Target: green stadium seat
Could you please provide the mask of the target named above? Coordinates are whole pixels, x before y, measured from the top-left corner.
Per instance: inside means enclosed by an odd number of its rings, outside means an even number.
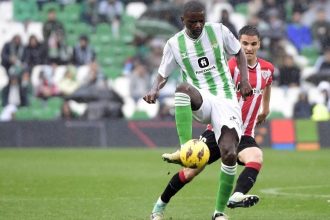
[[[131,118],[128,119],[132,120],[149,120],[150,118],[148,115],[145,111],[141,111],[137,110],[138,111],[135,111]]]
[[[33,119],[33,115],[31,109],[28,107],[22,107],[18,109],[15,114],[15,119],[18,120],[31,120]]]
[[[64,11],[66,14],[77,15],[79,18],[81,11],[81,4],[69,4],[64,7]]]
[[[14,19],[18,21],[35,20],[37,20],[38,16],[38,11],[36,2],[33,0],[23,0],[25,1],[19,0],[14,0],[13,3],[13,9]]]
[[[285,118],[284,114],[282,112],[276,111],[271,111],[268,117],[269,121],[271,119],[281,119]]]
[[[246,3],[240,3],[236,5],[235,8],[235,12],[239,13],[243,15],[248,16],[248,4]]]
[[[122,75],[123,68],[118,66],[111,66],[107,67],[102,67],[103,72],[105,76],[109,79],[115,79],[120,76]]]
[[[99,35],[112,35],[111,28],[110,24],[106,23],[101,23],[97,25],[96,28],[96,34]]]
[[[53,9],[57,12],[55,13],[59,13],[61,11],[60,6],[58,3],[54,2],[50,2],[45,4],[44,3],[42,10],[43,13],[46,14],[47,14],[50,9]]]
[[[315,63],[320,54],[319,55],[319,51],[316,47],[310,46],[312,47],[304,47],[301,51],[301,55],[305,56],[308,60],[309,61],[309,65],[313,66]]]

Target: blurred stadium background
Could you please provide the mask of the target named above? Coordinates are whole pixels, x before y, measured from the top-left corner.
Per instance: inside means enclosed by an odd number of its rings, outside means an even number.
[[[181,28],[180,9],[186,0],[148,0],[142,1],[112,0],[0,0],[0,49],[1,55],[0,78],[1,103],[0,108],[0,207],[1,219],[147,219],[153,202],[168,179],[167,172],[174,172],[178,167],[165,164],[158,158],[162,152],[172,150],[178,143],[174,120],[173,92],[181,74],[176,71],[160,94],[159,102],[154,105],[147,105],[141,98],[149,89],[156,74],[166,40]],[[262,201],[258,208],[228,212],[235,219],[330,219],[330,192],[328,175],[330,138],[330,0],[209,0],[204,2],[207,7],[207,21],[224,22],[235,34],[245,24],[255,24],[261,33],[262,45],[259,56],[274,63],[276,68],[271,100],[271,111],[268,122],[256,130],[256,139],[265,149],[265,168],[254,191],[261,195]],[[213,197],[217,182],[217,166],[213,166],[188,189],[182,192],[184,196],[175,199],[168,219],[205,219],[213,209]],[[194,123],[194,136],[198,137],[204,127]],[[27,150],[20,147],[32,147]],[[103,150],[90,148],[108,148]]]
[[[147,105],[141,98],[150,87],[160,62],[163,47],[167,39],[182,27],[179,15],[184,0],[125,1],[115,0],[15,0],[11,1],[0,1],[0,41],[1,61],[0,74],[1,104],[0,113],[1,126],[7,136],[0,142],[0,146],[82,146],[129,146],[133,145],[164,146],[176,144],[176,138],[166,142],[155,142],[150,135],[164,128],[174,128],[173,119],[173,92],[181,74],[176,71],[160,94],[159,102],[154,105]],[[329,113],[330,107],[330,48],[330,1],[296,1],[253,0],[218,1],[206,1],[208,21],[221,22],[228,26],[235,34],[244,24],[252,24],[257,26],[262,36],[262,46],[259,56],[273,62],[276,66],[275,77],[272,92],[270,120],[289,120],[291,124],[289,131],[278,129],[285,134],[293,134],[287,139],[276,141],[272,135],[276,130],[271,130],[272,124],[268,124],[261,132],[269,140],[266,144],[290,143],[289,149],[297,142],[322,142],[321,147],[330,146],[329,140],[319,131],[328,130]],[[305,121],[311,121],[313,137],[300,140],[298,134],[300,125],[304,125]],[[113,140],[117,135],[115,131],[128,130],[132,139],[122,143]],[[134,122],[142,120],[167,122],[154,125],[144,124],[144,130]],[[114,129],[110,120],[115,120],[120,129]],[[306,148],[320,148],[314,145]]]

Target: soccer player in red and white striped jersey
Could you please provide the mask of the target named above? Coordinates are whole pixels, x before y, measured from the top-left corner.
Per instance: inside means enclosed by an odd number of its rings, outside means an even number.
[[[274,70],[274,66],[269,62],[261,58],[257,58],[255,54],[258,46],[257,39],[255,36],[250,36],[245,34],[240,37],[242,46],[246,52],[248,64],[248,73],[249,81],[253,89],[253,95],[248,97],[244,100],[240,94],[241,93],[237,93],[238,99],[242,110],[243,132],[244,135],[254,137],[254,131],[257,115],[259,119],[257,121],[258,123],[264,121],[269,112],[269,100],[273,75]],[[231,58],[228,62],[231,74],[233,78],[235,84],[237,89],[239,86],[239,82],[240,76],[238,67],[235,58]],[[262,105],[263,112],[259,113],[259,110]]]
[[[243,133],[237,150],[238,154],[238,162],[246,166],[239,176],[233,193],[228,202],[227,206],[231,208],[242,207],[246,207],[252,204],[247,199],[258,201],[258,196],[249,197],[244,195],[252,188],[256,180],[262,165],[263,159],[263,155],[261,150],[254,138],[254,132],[255,126],[264,122],[269,112],[269,106],[272,80],[273,78],[274,66],[269,62],[257,57],[257,52],[260,47],[260,38],[259,33],[255,27],[247,25],[242,28],[239,32],[239,39],[242,47],[246,55],[248,64],[248,74],[249,82],[253,90],[253,95],[243,99],[239,93],[237,93],[238,99],[241,107],[243,126]],[[228,62],[231,74],[235,84],[239,90],[239,83],[240,75],[235,58],[231,58]]]

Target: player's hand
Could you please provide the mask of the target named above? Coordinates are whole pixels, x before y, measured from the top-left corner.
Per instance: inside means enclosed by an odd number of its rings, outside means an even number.
[[[249,82],[247,81],[249,80],[242,80],[240,83],[240,92],[243,98],[243,100],[246,100],[246,97],[251,96],[253,93],[252,88]]]
[[[265,122],[266,119],[268,115],[268,113],[263,112],[259,114],[257,118],[257,122],[256,125],[258,126]]]
[[[152,90],[148,92],[143,98],[147,103],[151,104],[155,104],[156,100],[157,99],[159,95],[158,91],[156,91]]]

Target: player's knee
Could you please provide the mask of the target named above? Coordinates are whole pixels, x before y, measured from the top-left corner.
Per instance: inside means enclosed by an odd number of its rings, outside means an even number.
[[[253,157],[253,161],[251,162],[255,162],[261,164],[263,163],[263,151],[262,153],[261,149],[257,149],[259,150],[256,150]]]
[[[192,86],[185,82],[177,86],[175,91],[176,93],[178,92],[182,93],[189,94],[189,92],[191,89],[190,87]]]
[[[195,177],[202,171],[198,169],[184,168],[183,171],[186,181],[188,182],[190,181]]]
[[[237,158],[236,149],[235,151],[235,146],[231,144],[223,144],[220,149],[221,153],[222,161],[226,164],[228,165],[236,163]]]
[[[243,161],[246,163],[253,162],[261,164],[263,163],[263,153],[261,149],[256,147],[254,148],[250,148],[252,149],[248,152],[247,152],[244,154],[246,158],[243,158]]]

